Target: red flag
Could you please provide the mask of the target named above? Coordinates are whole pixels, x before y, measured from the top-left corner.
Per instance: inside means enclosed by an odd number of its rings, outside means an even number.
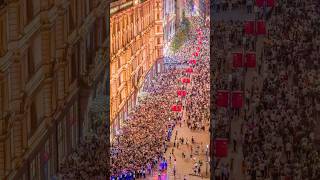
[[[243,92],[241,91],[233,91],[232,94],[232,107],[235,108],[242,108],[243,106]]]
[[[245,34],[250,35],[254,34],[254,21],[248,21],[246,22],[245,23],[245,28],[244,26],[245,30]]]
[[[256,66],[256,54],[253,52],[249,52],[251,53],[247,53],[246,56],[246,67],[251,68],[255,68]]]
[[[258,20],[257,23],[257,33],[255,34],[260,35],[265,35],[266,33],[266,28],[265,21],[262,20]]]
[[[217,99],[216,103],[218,107],[227,107],[228,105],[229,96],[229,92],[226,90],[218,90],[217,93]]]
[[[243,57],[242,59],[243,54],[239,52],[235,52],[237,53],[233,53],[233,68],[236,68],[243,67],[243,59],[242,61]]]
[[[229,156],[228,155],[228,139],[224,138],[218,138],[216,139],[215,140],[215,156],[220,158],[225,157]]]

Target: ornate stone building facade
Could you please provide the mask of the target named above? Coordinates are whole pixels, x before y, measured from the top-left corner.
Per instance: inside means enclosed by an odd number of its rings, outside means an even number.
[[[158,69],[158,65],[161,66],[159,62],[163,55],[163,37],[162,0],[120,0],[112,3],[110,9],[111,18],[110,21],[110,54],[111,58],[110,67],[110,119],[111,129],[110,136],[112,137],[120,127],[123,121],[131,110],[136,106],[138,94],[145,80],[151,71]]]
[[[107,57],[106,48],[106,15],[109,8],[105,0],[0,0],[0,141],[0,179],[21,180],[48,180],[59,170],[59,165],[65,156],[75,149],[79,140],[90,126],[91,122],[88,119],[88,107],[92,98],[96,93],[94,89],[98,86],[98,82],[105,82],[104,76],[106,64],[103,60]]]

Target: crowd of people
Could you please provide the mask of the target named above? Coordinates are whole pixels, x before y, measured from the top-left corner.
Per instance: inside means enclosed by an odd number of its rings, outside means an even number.
[[[151,169],[156,168],[160,160],[166,162],[163,155],[167,150],[171,135],[172,130],[178,122],[182,120],[182,113],[172,112],[170,108],[174,104],[179,104],[183,107],[182,110],[188,112],[189,116],[188,120],[193,126],[204,128],[205,124],[209,122],[208,119],[204,120],[205,117],[209,115],[209,99],[205,96],[209,96],[209,62],[208,29],[205,30],[206,38],[200,39],[199,31],[195,31],[195,26],[190,33],[191,37],[186,43],[191,49],[186,52],[179,52],[177,55],[184,65],[183,67],[188,67],[189,61],[192,56],[191,52],[198,50],[199,56],[195,58],[199,61],[194,65],[189,66],[194,69],[194,73],[190,74],[186,73],[185,68],[177,67],[172,67],[152,81],[150,85],[143,89],[150,94],[143,101],[139,102],[139,106],[132,112],[122,128],[122,134],[116,137],[115,141],[112,145],[111,166],[111,172],[114,178],[128,176],[135,176],[141,172],[145,172],[152,173]],[[176,90],[186,90],[187,96],[183,98],[177,96]],[[182,83],[180,79],[186,77],[191,79],[191,85]],[[207,49],[203,49],[199,41],[208,46]],[[181,48],[182,51],[187,48]],[[196,102],[201,104],[194,104]]]
[[[228,109],[214,109],[217,116],[216,129],[216,135],[234,139],[233,144],[240,143],[243,155],[242,171],[245,177],[252,179],[278,179],[285,178],[289,180],[297,180],[304,179],[315,180],[320,178],[320,167],[319,142],[317,138],[319,131],[319,125],[318,121],[320,112],[319,89],[319,52],[320,40],[319,25],[320,2],[313,0],[305,1],[277,1],[276,5],[271,11],[270,16],[258,16],[266,19],[268,32],[265,37],[258,38],[245,36],[243,31],[244,27],[242,22],[217,22],[214,31],[213,43],[217,65],[214,74],[217,83],[214,90],[223,89],[229,90],[240,89],[245,93],[243,116],[238,116],[233,113],[228,118]],[[240,50],[244,47],[248,51],[255,51],[260,48],[261,54],[257,54],[257,66],[253,72],[251,86],[244,85],[242,75],[237,70],[227,71],[228,63],[228,54],[233,51]],[[228,128],[235,118],[242,119],[240,138],[233,136]],[[215,167],[217,179],[222,177],[221,165]],[[260,47],[255,47],[257,41],[264,41]]]
[[[319,10],[319,1],[309,0],[307,1],[279,1],[278,5],[274,11],[268,23],[268,36],[263,48],[263,57],[262,66],[264,71],[258,73],[264,83],[260,92],[257,87],[257,90],[252,92],[248,106],[252,108],[245,118],[242,131],[243,139],[243,148],[245,172],[253,179],[261,178],[264,179],[268,178],[277,179],[284,177],[295,180],[302,179],[320,179],[320,157],[317,143],[315,141],[315,132],[319,122],[315,121],[319,118],[319,91],[317,82],[320,78],[319,73],[319,45],[320,36],[318,27],[320,11]]]

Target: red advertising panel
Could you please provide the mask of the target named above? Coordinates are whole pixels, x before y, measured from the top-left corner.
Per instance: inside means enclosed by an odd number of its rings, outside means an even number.
[[[242,108],[243,106],[243,92],[241,91],[233,91],[232,94],[232,108]]]
[[[254,21],[249,21],[245,22],[245,28],[244,26],[245,30],[245,34],[248,35],[253,35],[254,33]]]
[[[266,3],[268,7],[274,7],[275,3],[274,0],[266,0],[267,2]]]
[[[253,52],[248,52],[250,53],[246,53],[246,67],[251,68],[255,68],[256,66],[256,54]]]
[[[172,105],[171,110],[171,111],[178,112],[182,111],[182,106],[180,105]]]
[[[261,20],[258,20],[257,23],[257,33],[256,31],[257,35],[265,35],[266,33],[266,28],[265,21]]]
[[[190,83],[191,82],[190,78],[182,78],[182,83]]]
[[[256,5],[259,7],[263,7],[265,0],[256,0]]]
[[[235,53],[233,53],[233,68],[238,68],[243,66],[243,61],[242,63],[243,59],[242,61],[243,57],[242,59],[243,54],[239,52]]]
[[[196,64],[196,60],[190,60],[189,63],[192,64]]]
[[[215,156],[219,158],[226,157],[228,156],[228,139],[226,138],[219,138],[215,139]]]
[[[185,97],[187,93],[185,90],[178,90],[177,93],[178,96]]]
[[[193,72],[193,68],[187,68],[186,71],[186,73],[192,73]]]
[[[217,99],[216,103],[218,107],[227,107],[228,105],[229,95],[229,91],[225,90],[218,90],[217,95]]]

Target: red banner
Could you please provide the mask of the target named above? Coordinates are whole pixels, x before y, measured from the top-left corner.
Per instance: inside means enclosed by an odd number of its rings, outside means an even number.
[[[261,20],[258,20],[257,23],[257,30],[256,34],[259,35],[265,35],[266,33],[266,28],[265,21]]]
[[[243,54],[239,52],[235,53],[233,53],[233,68],[238,68],[243,66],[243,59],[242,61],[243,57],[242,59]]]
[[[177,112],[181,112],[182,110],[182,106],[180,105],[172,105],[171,110],[172,111]]]
[[[185,97],[187,93],[185,90],[178,90],[177,93],[178,96]]]
[[[187,68],[186,71],[186,73],[192,73],[193,72],[193,68]]]
[[[256,5],[259,7],[263,7],[265,0],[256,0]]]
[[[215,156],[219,158],[226,157],[228,156],[228,139],[226,138],[219,138],[215,139]]]
[[[192,64],[196,64],[196,60],[190,60],[189,63]]]
[[[191,82],[190,78],[182,78],[182,83],[190,83]]]
[[[275,3],[274,0],[267,0],[267,3],[266,3],[268,7],[274,7]]]
[[[248,21],[246,22],[245,23],[245,28],[244,26],[245,30],[245,34],[250,35],[254,34],[254,21]]]
[[[229,96],[229,92],[226,90],[218,90],[217,95],[217,101],[216,103],[218,107],[226,107],[228,106]]]
[[[232,107],[235,108],[242,108],[243,106],[243,92],[241,91],[233,91],[232,94]]]
[[[246,67],[251,68],[255,68],[256,66],[256,54],[253,52],[249,52],[251,53],[246,53]]]

